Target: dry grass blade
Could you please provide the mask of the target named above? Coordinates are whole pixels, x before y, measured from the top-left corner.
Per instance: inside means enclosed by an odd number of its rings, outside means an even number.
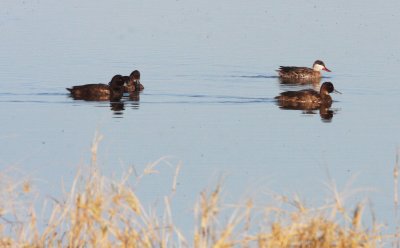
[[[134,188],[129,183],[133,180],[137,182],[157,171],[156,167],[165,157],[147,166],[142,175],[135,176],[132,169],[118,181],[105,177],[97,166],[98,144],[103,137],[96,135],[92,148],[90,171],[88,175],[78,172],[76,177],[64,198],[57,200],[52,200],[48,217],[41,219],[34,207],[33,198],[26,197],[33,193],[31,184],[13,180],[0,180],[0,247],[142,247],[146,248],[163,247],[229,248],[234,247],[339,247],[376,247],[382,245],[382,240],[387,237],[380,235],[378,226],[367,227],[363,226],[363,211],[365,207],[363,203],[358,204],[353,212],[348,212],[344,197],[338,192],[336,185],[332,186],[333,197],[332,204],[310,209],[299,197],[276,197],[274,201],[282,201],[280,207],[264,205],[257,206],[251,198],[237,204],[225,204],[221,195],[221,185],[217,185],[214,190],[201,192],[199,199],[194,208],[195,230],[182,229],[175,226],[172,198],[177,189],[177,179],[182,165],[175,166],[171,192],[163,196],[162,207],[158,209],[145,208]],[[395,169],[394,174],[397,181],[398,169]],[[6,179],[5,175],[0,175],[0,179]],[[260,215],[264,218],[253,218]]]

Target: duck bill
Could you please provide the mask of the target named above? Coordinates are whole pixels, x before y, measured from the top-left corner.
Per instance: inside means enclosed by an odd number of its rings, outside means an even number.
[[[329,72],[330,72],[332,71],[327,68],[325,67],[324,66],[323,70]]]
[[[342,93],[336,90],[333,91],[333,92],[338,94],[342,94]]]

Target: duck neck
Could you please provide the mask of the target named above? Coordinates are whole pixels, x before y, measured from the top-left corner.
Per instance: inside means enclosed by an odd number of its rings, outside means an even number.
[[[135,91],[139,91],[140,89],[140,79],[134,79],[131,81],[131,85],[134,86],[135,90]]]
[[[332,100],[331,96],[327,93],[321,93],[320,95],[322,100],[325,102],[331,102]]]

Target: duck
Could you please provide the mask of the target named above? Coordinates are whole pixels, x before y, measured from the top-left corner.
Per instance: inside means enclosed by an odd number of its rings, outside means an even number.
[[[276,70],[279,74],[280,79],[281,78],[288,79],[311,79],[320,78],[321,76],[321,70],[327,71],[328,72],[332,72],[325,65],[325,63],[321,60],[316,60],[313,64],[312,68],[305,67],[287,66],[282,66],[277,70]]]
[[[329,93],[337,93],[341,94],[342,93],[336,90],[331,82],[324,82],[321,87],[319,92],[312,89],[308,89],[297,91],[289,91],[283,92],[278,96],[275,97],[279,104],[294,107],[303,107],[300,105],[309,105],[314,107],[312,108],[318,108],[321,104],[327,105],[332,103],[332,99]]]
[[[138,70],[134,70],[130,75],[131,76],[123,76],[123,80],[125,81],[124,90],[125,93],[129,93],[137,91],[142,91],[144,88],[140,81],[140,73]]]
[[[70,93],[71,96],[76,100],[102,101],[110,100],[111,101],[117,101],[121,99],[123,95],[123,89],[124,81],[122,75],[114,75],[108,85],[106,84],[89,84],[74,86],[70,88],[66,88]]]

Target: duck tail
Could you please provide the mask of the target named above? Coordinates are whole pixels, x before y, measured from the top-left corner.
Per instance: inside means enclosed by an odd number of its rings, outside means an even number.
[[[70,88],[66,88],[66,90],[67,90],[71,93],[72,93],[72,89]]]

